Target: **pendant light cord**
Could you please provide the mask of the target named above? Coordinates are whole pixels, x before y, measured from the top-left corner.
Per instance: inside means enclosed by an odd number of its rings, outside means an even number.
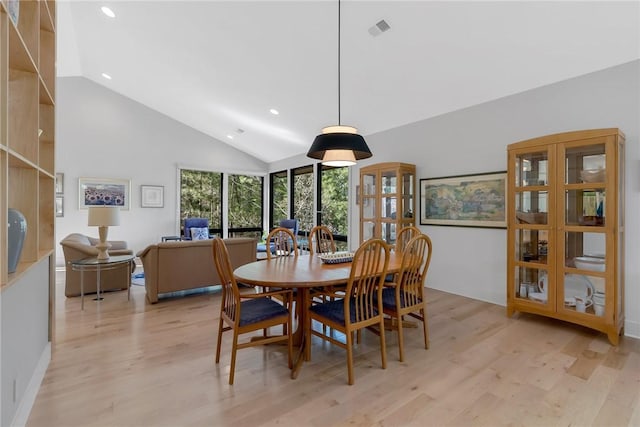
[[[338,0],[338,62],[337,60],[338,68],[338,125],[341,125],[341,4],[340,0]]]

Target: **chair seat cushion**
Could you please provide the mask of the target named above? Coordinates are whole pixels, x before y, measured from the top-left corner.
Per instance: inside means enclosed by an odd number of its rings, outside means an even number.
[[[382,299],[383,307],[396,310],[395,288],[384,288],[382,294]],[[402,309],[407,306],[406,300],[404,294],[400,293],[400,305]],[[374,296],[374,301],[378,302],[377,301],[377,296],[378,295]]]
[[[280,304],[266,297],[241,301],[240,319],[239,324],[243,326],[256,323],[277,317],[288,315],[288,310]]]
[[[312,312],[330,320],[336,323],[345,326],[344,299],[339,299],[337,300],[313,305],[308,309]],[[350,303],[350,319],[352,323],[356,323],[355,312],[355,306],[352,300]]]

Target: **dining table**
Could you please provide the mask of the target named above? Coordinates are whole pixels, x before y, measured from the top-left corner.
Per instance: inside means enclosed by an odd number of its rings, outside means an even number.
[[[304,326],[308,315],[310,289],[320,287],[324,288],[347,283],[351,272],[352,262],[330,263],[325,263],[319,254],[309,255],[287,256],[256,261],[240,266],[234,270],[234,276],[238,282],[249,285],[263,287],[275,287],[295,290],[295,307],[297,319],[297,324],[293,336],[294,345],[298,348],[290,378],[295,379],[305,358],[304,353],[305,341],[312,338],[305,336]],[[387,274],[400,272],[401,262],[401,255],[390,250]]]

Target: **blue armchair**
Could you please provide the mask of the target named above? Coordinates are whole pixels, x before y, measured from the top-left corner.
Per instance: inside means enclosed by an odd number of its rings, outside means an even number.
[[[207,228],[207,234],[208,236],[209,224],[209,220],[206,218],[185,218],[184,223],[184,240],[192,240],[191,228]]]

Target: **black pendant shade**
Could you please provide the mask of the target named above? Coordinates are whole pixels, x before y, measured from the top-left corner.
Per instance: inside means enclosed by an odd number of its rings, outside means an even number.
[[[316,136],[307,154],[308,157],[319,160],[325,165],[339,167],[355,165],[357,159],[358,160],[369,158],[372,154],[363,137],[357,133],[357,129],[350,126],[345,126],[341,124],[341,80],[340,76],[341,48],[341,5],[340,0],[338,0],[338,56],[337,60],[338,70],[338,124],[333,126],[326,127],[322,130],[322,134]]]
[[[361,135],[352,133],[326,133],[317,135],[307,154],[308,157],[320,160],[323,160],[326,151],[331,150],[348,150],[352,151],[356,160],[366,159],[372,156],[372,154],[364,139]]]

